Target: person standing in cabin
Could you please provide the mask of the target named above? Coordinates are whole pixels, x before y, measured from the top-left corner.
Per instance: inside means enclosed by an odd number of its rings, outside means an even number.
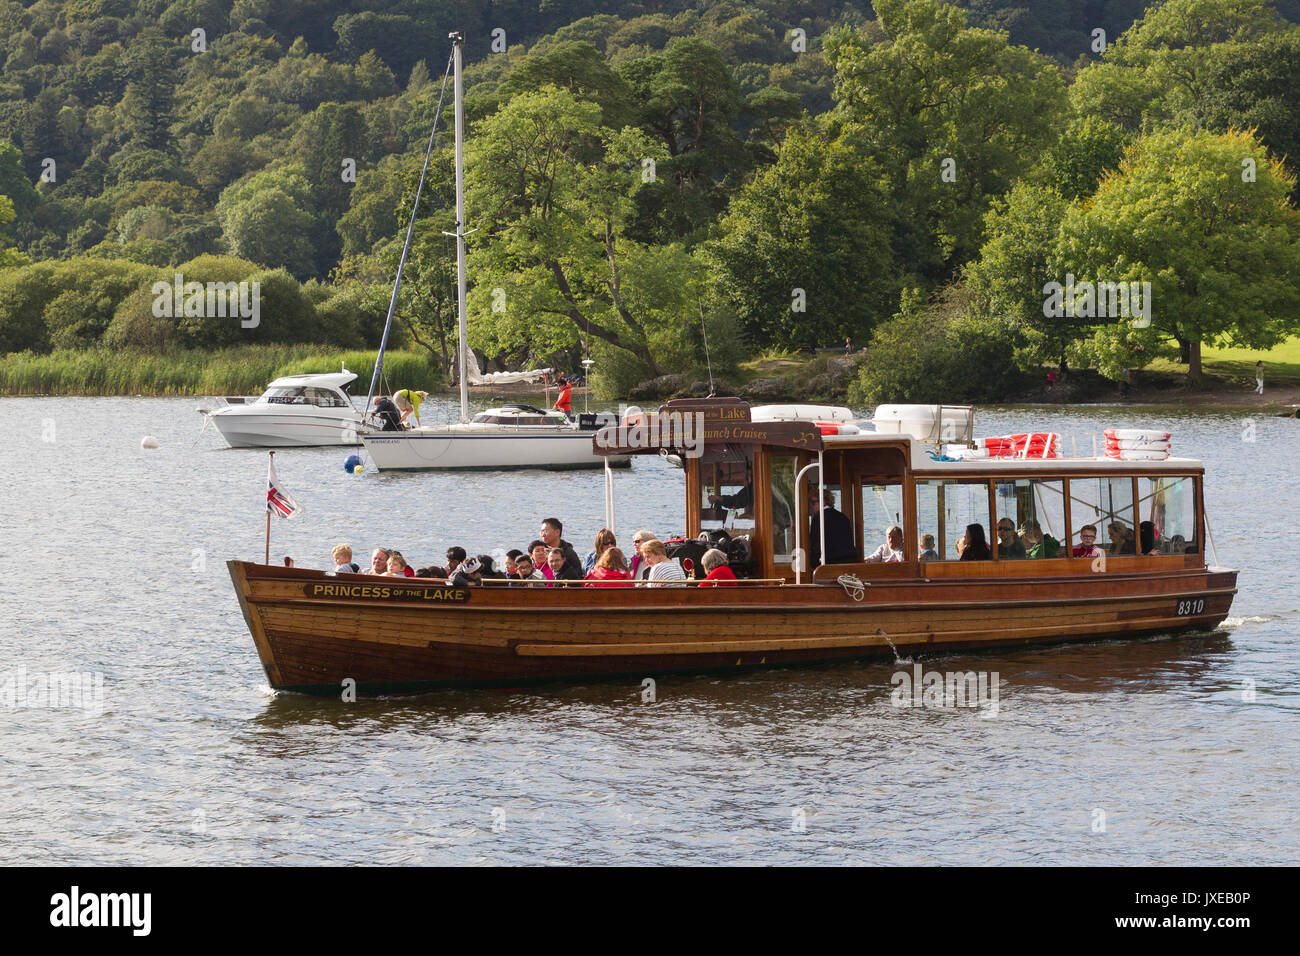
[[[1261,359],[1256,366],[1256,384],[1255,393],[1263,396],[1264,379],[1263,381],[1264,369],[1264,364]]]
[[[824,507],[820,517],[815,515],[810,520],[809,539],[809,551],[810,567],[817,567],[821,562],[821,523],[825,525],[826,555],[826,564],[832,564],[852,562],[858,560],[852,522],[836,508],[834,493],[827,490],[824,494]],[[815,499],[816,487],[810,490],[810,501]]]

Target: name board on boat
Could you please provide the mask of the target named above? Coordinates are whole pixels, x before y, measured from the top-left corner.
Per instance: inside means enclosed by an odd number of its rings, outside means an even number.
[[[312,598],[332,598],[353,600],[402,601],[420,601],[434,603],[463,603],[469,600],[469,590],[465,588],[441,587],[426,587],[403,584],[384,585],[340,583],[308,583],[303,586],[305,595]]]

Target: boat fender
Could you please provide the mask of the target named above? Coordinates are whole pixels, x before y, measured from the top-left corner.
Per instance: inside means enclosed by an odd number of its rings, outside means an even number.
[[[346,473],[353,474],[360,474],[363,470],[363,465],[360,456],[356,454],[352,454],[345,459],[344,468]]]

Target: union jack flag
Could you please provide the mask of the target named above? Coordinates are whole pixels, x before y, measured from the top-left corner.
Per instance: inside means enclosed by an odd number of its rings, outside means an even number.
[[[267,500],[267,508],[268,512],[277,514],[283,518],[291,518],[300,512],[301,508],[296,504],[290,496],[279,487],[273,456],[269,461]]]

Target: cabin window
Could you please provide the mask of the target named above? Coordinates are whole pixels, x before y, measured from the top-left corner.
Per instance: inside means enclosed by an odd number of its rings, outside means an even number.
[[[318,407],[343,407],[345,404],[337,394],[327,389],[319,388],[305,388],[305,398],[307,403]]]
[[[1109,556],[1136,554],[1136,525],[1133,495],[1133,480],[1129,475],[1124,477],[1072,478],[1069,483],[1074,548],[1082,547],[1079,537],[1080,529],[1089,525],[1096,528],[1095,546]]]
[[[283,387],[268,388],[261,400],[268,403],[281,404],[306,404],[307,400],[305,396],[306,389],[300,386],[292,387]]]
[[[863,551],[870,556],[882,545],[887,544],[887,532],[890,527],[904,528],[903,513],[903,496],[902,485],[898,483],[882,484],[862,483],[859,504],[859,512],[862,516],[863,538]],[[904,541],[904,553],[911,552]]]
[[[791,562],[795,546],[795,480],[798,469],[798,457],[791,455],[775,455],[770,458],[770,494],[771,536],[774,562]]]
[[[1154,550],[1161,554],[1200,554],[1200,544],[1197,538],[1195,478],[1188,476],[1138,477],[1139,545],[1146,525],[1150,523],[1146,530],[1152,537],[1152,548],[1145,551]]]
[[[755,528],[753,493],[753,455],[751,446],[731,444],[707,445],[700,463],[700,488],[701,500],[700,525],[702,529],[732,529],[751,530]]]
[[[933,551],[938,555],[928,560],[960,560],[963,555],[958,543],[963,543],[969,526],[979,525],[977,536],[983,538],[985,546],[989,547],[989,516],[988,483],[984,481],[963,481],[951,479],[917,481],[917,529],[923,543],[929,535],[934,537]],[[923,544],[921,550],[924,561],[927,547]]]
[[[997,540],[996,555],[999,560],[1015,560],[1025,558],[1046,558],[1062,556],[1062,542],[1066,537],[1064,517],[1064,482],[1021,478],[995,481],[995,504],[997,511],[995,530]]]

